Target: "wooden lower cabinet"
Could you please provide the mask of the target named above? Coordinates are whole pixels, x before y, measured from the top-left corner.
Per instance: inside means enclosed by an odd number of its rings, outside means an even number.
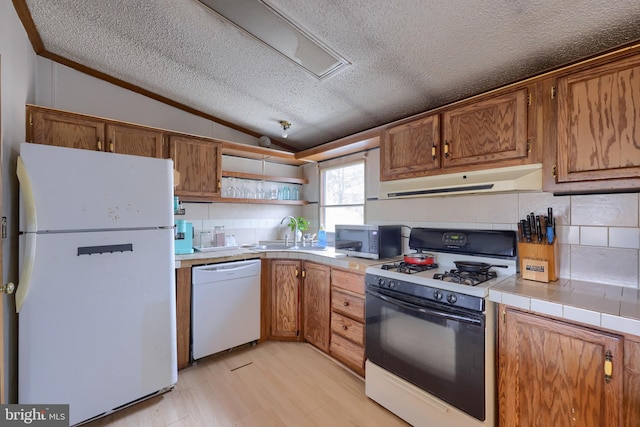
[[[340,361],[360,375],[364,375],[364,273],[351,271],[314,262],[285,259],[273,259],[268,262],[268,268],[264,269],[269,279],[264,296],[269,299],[263,306],[269,313],[262,318],[268,325],[266,335],[267,339],[296,341],[303,340],[312,344]]]
[[[330,275],[331,268],[326,265],[310,262],[304,262],[303,271],[303,290],[302,295],[303,307],[304,331],[303,336],[305,340],[326,352],[329,352],[330,332],[330,308],[331,304]]]
[[[270,337],[277,339],[291,339],[295,340],[299,337],[301,328],[300,297],[301,261],[297,260],[291,260],[277,259],[270,261],[271,310],[271,324]]]
[[[364,274],[340,269],[333,267],[331,277],[331,337],[330,354],[361,375],[364,375],[365,310],[364,289]]]
[[[625,352],[638,352],[638,344],[629,344],[629,349],[625,349],[625,341],[622,336],[501,306],[503,321],[499,325],[498,370],[499,426],[509,427],[548,426],[586,426],[613,427],[638,425],[638,377],[637,358],[634,366],[627,368],[631,371],[624,375]],[[636,388],[626,396],[631,401],[625,400],[625,391],[628,386]],[[629,376],[634,377],[633,382],[625,384]],[[623,406],[627,412],[623,417]]]
[[[190,336],[191,314],[191,267],[176,269],[176,327],[177,349],[177,357],[178,369],[182,369],[189,366],[190,358]]]
[[[640,337],[625,337],[624,348],[624,381],[623,404],[623,426],[627,427],[640,426]]]

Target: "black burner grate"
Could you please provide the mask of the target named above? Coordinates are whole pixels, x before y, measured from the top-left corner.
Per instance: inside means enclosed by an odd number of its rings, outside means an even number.
[[[497,273],[495,271],[475,272],[461,271],[457,269],[453,269],[444,273],[438,273],[434,274],[433,279],[446,281],[461,284],[472,286],[475,286],[486,281],[497,277]]]
[[[398,272],[407,274],[411,274],[434,269],[438,269],[438,264],[426,264],[422,265],[418,264],[413,264],[405,262],[397,262],[393,264],[385,264],[380,267],[384,270],[392,270]]]

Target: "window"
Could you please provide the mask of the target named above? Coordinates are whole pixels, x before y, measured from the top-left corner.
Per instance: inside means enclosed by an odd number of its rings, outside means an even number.
[[[335,224],[364,224],[365,184],[365,167],[364,160],[354,163],[321,169],[321,185],[320,218],[327,232],[335,232]]]

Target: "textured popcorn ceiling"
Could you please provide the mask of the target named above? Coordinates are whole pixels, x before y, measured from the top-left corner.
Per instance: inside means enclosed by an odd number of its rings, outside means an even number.
[[[46,50],[263,135],[280,138],[279,119],[293,122],[287,143],[301,150],[468,97],[602,51],[640,39],[640,1],[566,0],[270,0],[266,2],[352,63],[346,70],[320,81],[269,48],[235,28],[196,0],[26,0]]]

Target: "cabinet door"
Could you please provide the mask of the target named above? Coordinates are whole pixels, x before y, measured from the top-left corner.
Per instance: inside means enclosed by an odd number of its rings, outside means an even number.
[[[625,359],[624,364],[624,388],[623,411],[623,416],[624,420],[622,425],[626,427],[635,427],[640,426],[640,337],[626,337],[624,344],[624,355]]]
[[[330,284],[330,267],[325,265],[318,264],[311,262],[305,262],[304,266],[303,299],[304,339],[326,352],[329,351],[331,319],[330,318],[331,297]]]
[[[300,285],[301,265],[300,261],[294,260],[272,260],[271,265],[272,307],[271,318],[272,316],[271,336],[276,337],[298,337],[300,330],[300,313],[299,309],[300,297]]]
[[[191,267],[176,269],[176,321],[177,357],[178,369],[182,369],[188,367],[190,358],[190,336],[191,314]]]
[[[498,392],[501,426],[585,426],[618,427],[621,422],[623,382],[623,340],[617,336],[511,309],[506,309],[504,324],[500,325],[499,352]],[[605,378],[605,362],[609,355],[613,363],[610,380]]]
[[[614,178],[637,178],[640,174],[640,82],[640,55],[600,66],[560,78],[557,83],[557,183],[567,182],[599,180]]]
[[[181,136],[170,136],[170,155],[174,162],[174,167],[180,174],[180,183],[175,190],[175,195],[181,196],[182,200],[210,200],[220,196],[221,178],[221,144],[213,141]]]
[[[31,142],[48,145],[91,150],[104,150],[104,122],[85,117],[77,116],[68,113],[31,108],[29,111]]]
[[[164,151],[163,134],[160,130],[154,130],[133,126],[107,123],[106,127],[107,143],[106,149],[111,152],[148,157],[163,158],[167,158],[168,154]]]
[[[521,89],[516,91],[443,112],[443,136],[442,163],[443,167],[449,167],[485,163],[493,163],[522,158],[526,158],[528,153],[527,132],[527,89]]]
[[[439,154],[440,139],[439,117],[437,114],[391,128],[383,132],[380,145],[381,155],[381,172],[380,177],[381,181],[425,176],[429,171],[440,168]]]

